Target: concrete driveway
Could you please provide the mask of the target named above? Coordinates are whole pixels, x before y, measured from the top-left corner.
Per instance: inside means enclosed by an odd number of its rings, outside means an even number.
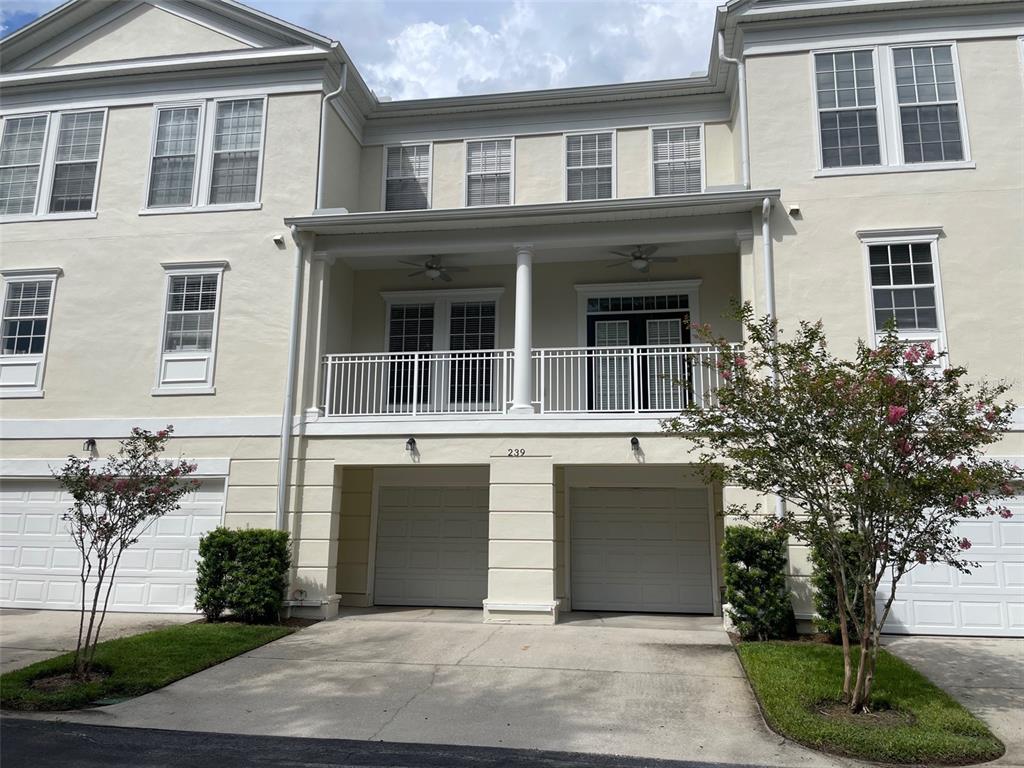
[[[0,609],[0,673],[19,668],[75,649],[79,623],[79,613],[75,611]],[[101,640],[139,633],[171,625],[195,621],[197,617],[193,615],[139,613],[108,613],[104,622],[101,634]]]
[[[133,701],[59,717],[97,724],[214,732],[575,751],[725,763],[782,766],[832,766],[852,764],[806,750],[776,737],[763,724],[737,658],[717,618],[572,615],[555,627],[484,625],[479,611],[425,609],[357,612],[309,628]]]
[[[911,664],[931,680],[954,696],[966,707],[985,721],[1006,746],[1005,756],[989,765],[1024,767],[1024,639],[1004,638],[889,637],[884,640],[885,647]]]

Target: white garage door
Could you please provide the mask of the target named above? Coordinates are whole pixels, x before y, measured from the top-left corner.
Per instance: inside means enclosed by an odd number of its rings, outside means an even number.
[[[480,607],[487,591],[488,511],[487,488],[443,487],[382,487],[379,492],[373,602],[379,605],[457,606]]]
[[[1024,636],[1024,497],[1018,496],[1008,505],[1014,514],[1012,518],[989,517],[962,522],[957,533],[973,544],[965,556],[981,564],[967,575],[945,566],[933,565],[916,567],[899,584],[886,630],[893,633],[982,636]]]
[[[713,613],[713,596],[708,493],[704,489],[643,488],[575,488],[570,491],[571,560],[571,607],[576,610]]]
[[[79,609],[81,597],[79,574],[80,557],[61,517],[71,504],[69,498],[53,480],[7,480],[0,483],[0,606],[19,608]],[[194,611],[195,570],[199,537],[223,522],[224,479],[209,479],[183,499],[180,509],[157,520],[123,556],[110,600],[110,610],[123,611],[190,613]]]

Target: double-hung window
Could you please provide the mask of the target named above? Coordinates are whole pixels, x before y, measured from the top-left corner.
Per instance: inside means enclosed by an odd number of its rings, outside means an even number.
[[[505,205],[512,203],[512,177],[513,159],[512,138],[470,141],[466,142],[466,191],[466,206]]]
[[[266,98],[255,98],[218,100],[179,105],[157,106],[156,111],[145,212],[161,212],[200,208],[209,209],[259,206],[266,111]]]
[[[654,195],[688,194],[701,192],[703,188],[702,170],[703,164],[702,130],[700,126],[682,126],[676,127],[656,128],[652,130],[652,146]]]
[[[902,140],[903,161],[909,163],[960,161],[964,159],[960,120],[959,101],[951,45],[894,48],[892,52]]]
[[[817,94],[821,152],[821,163],[823,168],[879,165],[880,158],[879,124],[877,106],[877,90],[875,86],[873,53],[870,49],[832,53],[821,53],[815,55],[815,77]]]
[[[970,164],[955,47],[953,43],[905,46],[888,45],[862,49],[813,53],[818,126],[820,175],[857,172],[912,170],[925,167],[974,167]]]
[[[3,305],[0,326],[0,397],[42,397],[43,375],[52,319],[53,301],[57,278],[62,272],[57,269],[3,271]]]
[[[152,394],[204,394],[213,392],[213,381],[222,279],[226,262],[205,263],[166,264],[166,292],[161,338],[161,349],[157,385]]]
[[[859,233],[867,252],[873,330],[877,339],[892,326],[901,338],[911,341],[927,341],[940,348],[945,347],[941,293],[937,256],[937,234],[932,231],[902,231],[894,233]]]
[[[614,197],[614,136],[612,132],[577,134],[567,135],[565,140],[566,156],[566,196],[569,201],[608,199]]]
[[[406,144],[386,147],[385,174],[384,207],[387,211],[425,209],[430,208],[431,154],[431,144]]]
[[[23,219],[38,217],[67,218],[94,214],[106,119],[106,110],[91,110],[8,117],[4,119],[0,144],[0,218]]]

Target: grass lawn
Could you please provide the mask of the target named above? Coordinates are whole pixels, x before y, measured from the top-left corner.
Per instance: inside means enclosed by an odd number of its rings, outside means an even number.
[[[196,623],[174,626],[145,633],[101,642],[97,648],[94,669],[107,673],[105,678],[92,682],[77,683],[59,691],[49,692],[33,688],[33,681],[72,671],[73,654],[67,654],[6,673],[0,679],[0,706],[8,709],[31,710],[65,710],[137,696],[152,691],[293,632],[292,627],[249,625],[227,622],[214,624]]]
[[[1002,755],[1004,747],[981,721],[908,664],[880,649],[870,715],[851,716],[835,705],[842,688],[842,649],[836,646],[805,642],[739,643],[737,649],[770,726],[779,733],[807,746],[852,757],[890,763],[959,764],[989,761]]]

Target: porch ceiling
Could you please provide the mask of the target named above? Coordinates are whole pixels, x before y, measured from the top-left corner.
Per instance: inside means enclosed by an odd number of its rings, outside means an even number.
[[[752,229],[751,213],[758,209],[766,196],[778,200],[779,189],[707,193],[671,197],[485,208],[319,215],[286,219],[287,224],[316,235],[315,253],[322,255],[356,258],[432,254],[510,254],[514,243],[532,243],[539,255],[543,252],[562,253],[558,260],[577,257],[566,252],[598,248],[604,250],[638,244],[695,243],[734,245],[738,236]]]

